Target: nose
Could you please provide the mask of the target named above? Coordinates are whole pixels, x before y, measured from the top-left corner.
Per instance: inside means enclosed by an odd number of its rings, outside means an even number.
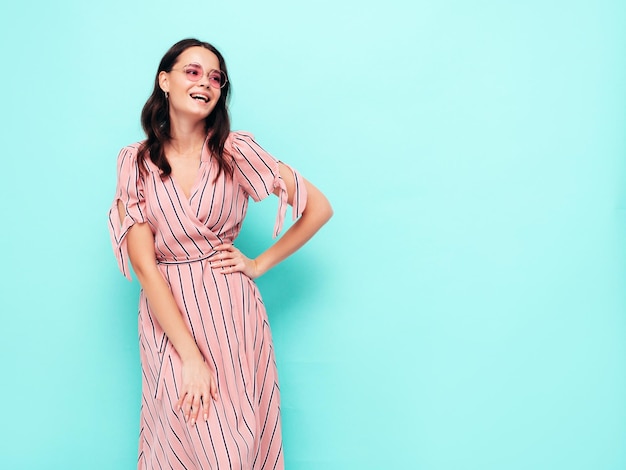
[[[198,80],[198,85],[208,88],[210,83],[209,80],[208,74],[203,74],[199,81]]]

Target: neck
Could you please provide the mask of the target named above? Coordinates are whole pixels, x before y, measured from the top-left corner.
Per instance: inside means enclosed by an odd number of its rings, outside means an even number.
[[[171,119],[170,124],[170,133],[171,137],[168,143],[170,147],[174,149],[179,155],[190,154],[195,155],[202,147],[205,141],[206,137],[205,125],[204,121],[197,122],[191,122]]]

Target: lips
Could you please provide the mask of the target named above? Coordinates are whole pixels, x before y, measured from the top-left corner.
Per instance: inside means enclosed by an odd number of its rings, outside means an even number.
[[[209,102],[209,97],[207,94],[199,93],[193,93],[189,96],[193,99],[207,103]]]

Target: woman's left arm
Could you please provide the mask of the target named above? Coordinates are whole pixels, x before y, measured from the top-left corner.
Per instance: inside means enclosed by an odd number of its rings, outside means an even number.
[[[240,271],[253,279],[260,276],[295,252],[309,240],[333,215],[332,207],[323,193],[308,181],[304,179],[307,192],[307,202],[301,216],[285,233],[280,239],[255,259],[249,259],[231,244],[225,244],[214,247],[221,252],[212,258],[211,266],[225,273],[230,273]],[[287,188],[288,202],[292,206],[295,193],[295,180],[291,169],[284,164],[279,163],[280,174]],[[281,189],[276,187],[274,194],[279,195]]]

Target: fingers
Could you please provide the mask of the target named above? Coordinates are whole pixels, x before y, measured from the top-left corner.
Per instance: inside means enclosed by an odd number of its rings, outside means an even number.
[[[214,248],[216,250],[216,254],[211,257],[211,261],[218,260],[223,260],[235,258],[241,256],[241,252],[236,248],[232,245],[220,245]]]
[[[201,400],[202,409],[203,417],[205,421],[208,421],[209,409],[209,405],[208,401],[210,400],[203,400],[205,399]]]
[[[210,399],[208,394],[205,399],[201,394],[193,395],[189,393],[179,399],[175,406],[178,410],[182,412],[185,420],[193,427],[201,417],[206,421],[208,420],[210,405]],[[217,400],[217,388],[213,382],[210,391],[210,395],[215,400]]]
[[[231,274],[236,272],[240,272],[248,276],[253,279],[260,275],[257,264],[256,259],[251,259],[245,256],[242,252],[232,245],[228,244],[224,244],[214,247],[216,253],[209,259],[209,264],[212,269],[217,270],[224,274]]]
[[[232,245],[228,244],[222,244],[213,248],[218,252],[210,259],[210,265],[213,269],[217,269],[225,273],[230,273],[238,271],[242,271],[245,267],[244,258],[240,251]]]
[[[210,392],[213,399],[213,400],[217,401],[218,400],[217,389],[217,384],[215,379],[213,378],[211,381],[210,388]]]
[[[240,261],[232,259],[225,259],[227,260],[211,261],[210,265],[213,269],[217,269],[222,271],[226,273],[230,272],[231,273],[237,271],[242,270],[244,264]]]
[[[200,399],[199,395],[194,395],[188,393],[183,401],[182,410],[185,421],[189,422],[192,426],[195,425],[200,408]]]
[[[195,396],[192,401],[192,406],[190,410],[189,418],[191,419],[190,423],[192,426],[195,425],[199,415],[201,407],[201,401],[200,396]]]
[[[175,410],[180,411],[182,410],[183,403],[186,396],[186,394],[182,394],[174,406]]]
[[[231,244],[226,244],[228,243],[224,244],[221,244],[214,247],[213,249],[219,253],[220,252],[229,251],[233,251],[237,249]]]
[[[185,420],[192,426],[196,424],[200,418],[200,417],[207,421],[209,416],[210,404],[211,398],[216,401],[218,400],[217,387],[217,380],[212,376],[210,380],[208,389],[204,392],[195,393],[185,393],[181,395],[175,406],[178,411],[182,412]]]
[[[194,395],[190,393],[186,393],[182,402],[180,409],[182,411],[185,421],[190,422],[190,418],[191,418],[193,413]],[[195,419],[189,424],[195,424]],[[196,413],[197,415],[197,410]]]
[[[182,382],[178,399],[175,405],[176,412],[180,412],[184,420],[193,426],[201,419],[208,420],[211,397],[217,399],[217,377],[203,360],[191,360],[183,364],[181,375]]]
[[[208,421],[209,412],[210,406],[210,399],[206,398],[201,400],[202,411],[204,420]],[[215,378],[212,378],[210,383],[209,392],[213,400],[216,401],[218,400],[217,389],[217,384]]]

